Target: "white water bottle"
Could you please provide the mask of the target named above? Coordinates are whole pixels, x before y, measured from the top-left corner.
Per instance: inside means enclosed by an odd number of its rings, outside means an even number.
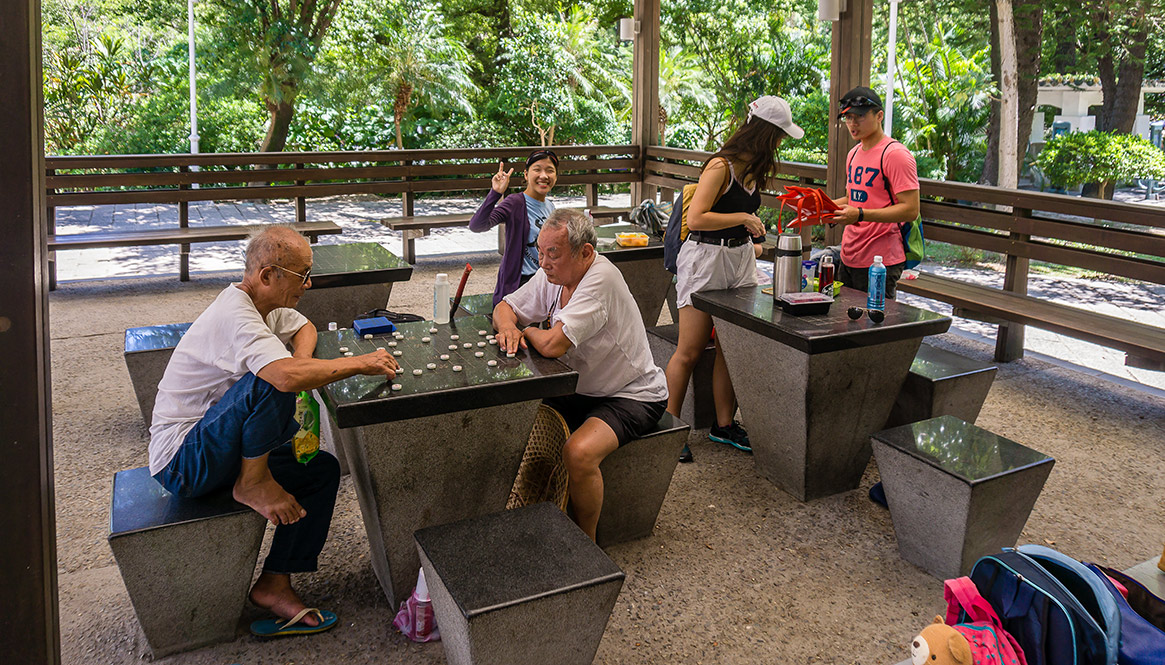
[[[417,585],[413,593],[413,598],[416,602],[415,630],[418,641],[423,641],[430,636],[435,626],[434,614],[423,570],[423,567],[419,572]]]
[[[450,285],[448,279],[448,275],[444,273],[440,273],[436,275],[434,285],[434,306],[433,321],[438,324],[447,324],[450,320]]]

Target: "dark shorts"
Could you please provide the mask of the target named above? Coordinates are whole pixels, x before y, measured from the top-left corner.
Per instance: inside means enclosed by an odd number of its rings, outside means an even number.
[[[578,429],[590,417],[598,418],[611,427],[618,439],[619,447],[656,427],[667,406],[666,400],[657,402],[644,402],[627,398],[597,397],[574,394],[544,400],[545,405],[552,407],[561,414],[572,432]]]
[[[842,263],[838,267],[836,278],[845,286],[863,291],[868,291],[868,268],[851,268]],[[896,296],[896,283],[900,278],[905,267],[905,262],[886,266],[886,298],[893,300]]]

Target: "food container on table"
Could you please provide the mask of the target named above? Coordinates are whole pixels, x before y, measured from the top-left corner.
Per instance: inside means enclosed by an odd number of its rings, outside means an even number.
[[[646,246],[648,243],[648,236],[640,232],[621,232],[616,234],[616,243],[621,246],[626,247]]]
[[[830,295],[813,292],[791,292],[783,294],[777,298],[777,302],[783,311],[792,315],[813,315],[826,314],[834,300]]]

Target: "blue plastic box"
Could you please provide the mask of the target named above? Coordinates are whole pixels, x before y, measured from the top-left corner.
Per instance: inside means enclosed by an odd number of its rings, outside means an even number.
[[[374,317],[376,318],[361,319],[355,320],[353,324],[353,328],[357,334],[361,337],[366,334],[381,334],[394,332],[396,329],[395,325],[385,317]]]

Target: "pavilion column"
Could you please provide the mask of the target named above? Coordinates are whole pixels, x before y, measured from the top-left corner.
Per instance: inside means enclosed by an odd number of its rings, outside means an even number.
[[[840,96],[855,86],[869,86],[870,78],[872,39],[873,0],[846,0],[846,9],[832,25],[830,105],[830,121],[828,139],[827,193],[832,199],[845,195],[846,184],[845,163],[848,152],[854,144],[846,129],[834,120]],[[843,227],[826,228],[826,245],[840,244]]]
[[[633,18],[638,29],[633,42],[632,143],[640,147],[640,178],[646,161],[646,147],[657,144],[659,135],[659,63],[660,41],[660,0],[634,0]],[[631,184],[631,206],[636,205],[645,198],[656,199],[657,186],[647,185],[640,181]]]
[[[0,89],[5,93],[0,105],[0,219],[0,321],[0,372],[4,387],[0,401],[0,457],[3,461],[3,480],[0,486],[0,579],[7,601],[0,615],[0,645],[4,645],[5,662],[57,665],[60,659],[51,433],[47,284],[45,172],[43,148],[40,0],[14,0],[0,3],[0,26],[4,26],[4,38],[0,43]]]

